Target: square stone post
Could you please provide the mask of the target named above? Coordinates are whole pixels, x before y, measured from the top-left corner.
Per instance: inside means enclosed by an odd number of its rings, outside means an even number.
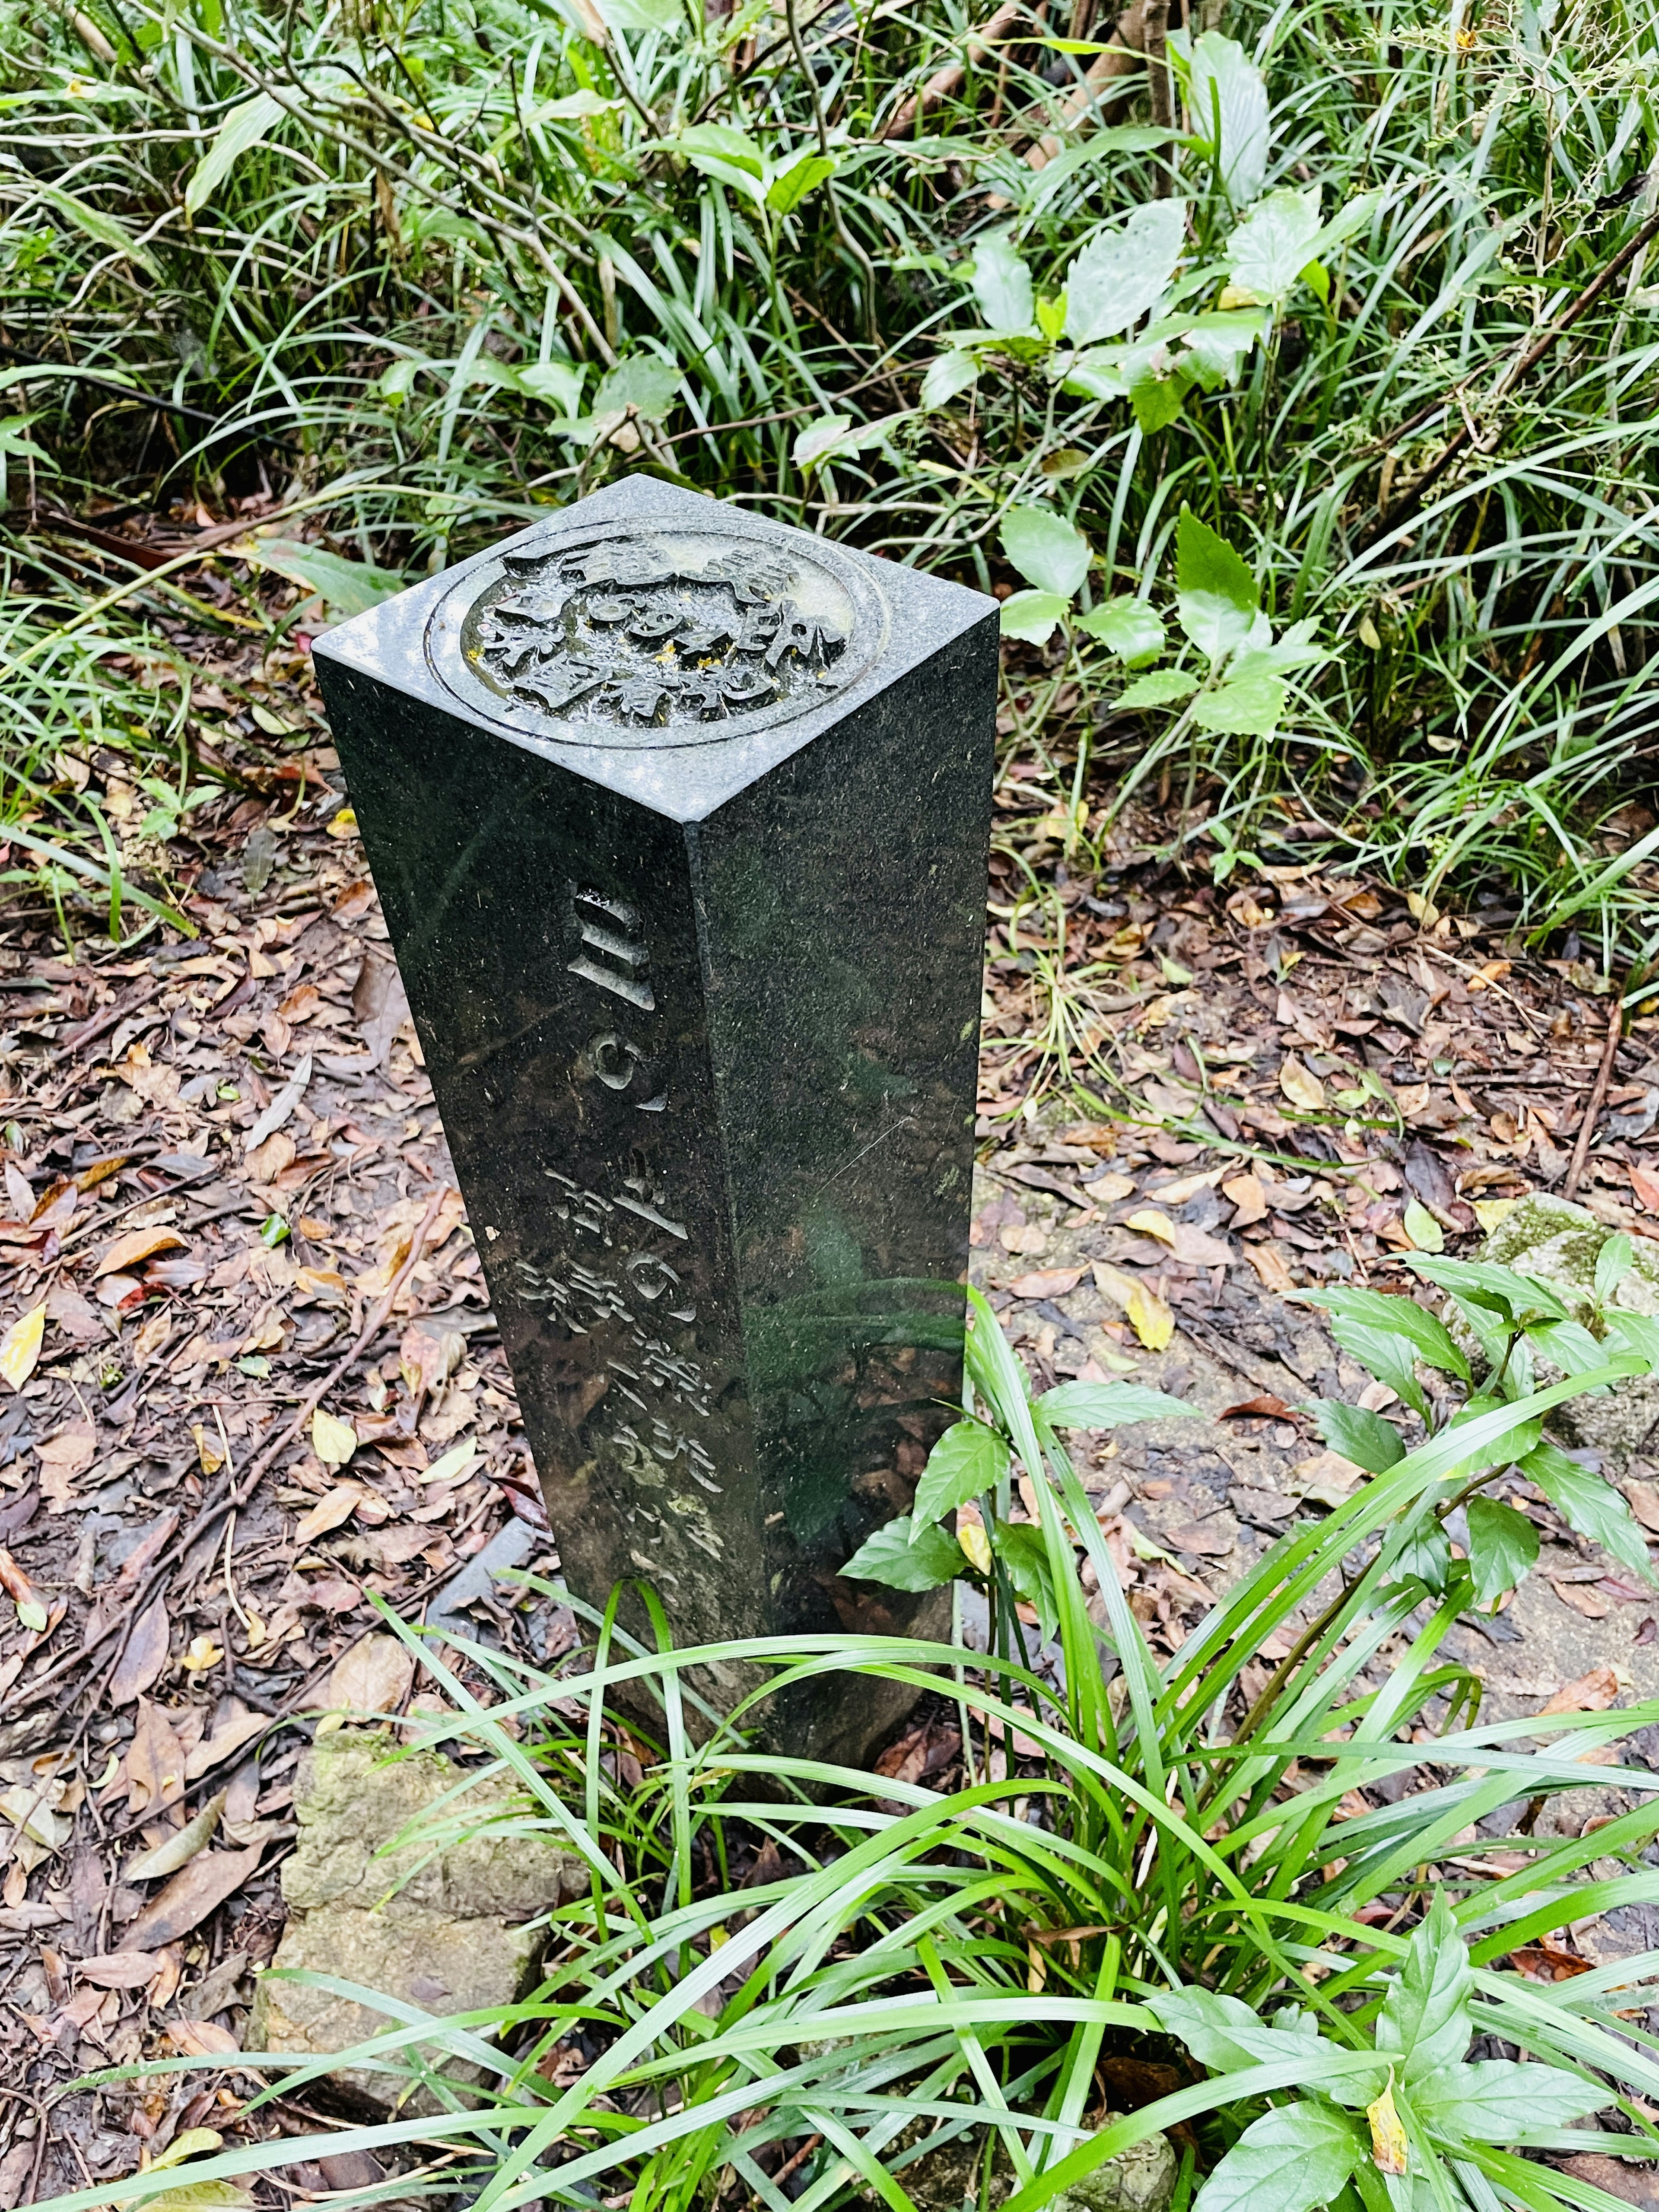
[[[617,483],[318,640],[318,673],[483,1265],[568,1585],[596,1606],[623,1577],[654,1583],[682,1644],[830,1628],[937,1633],[949,1620],[941,1593],[910,1597],[836,1573],[872,1528],[906,1507],[927,1449],[960,1389],[961,1279],[966,1271],[998,635],[994,601],[639,475]],[[771,1736],[802,1753],[856,1754],[903,1705],[852,1680],[798,1698]],[[700,1681],[726,1704],[746,1680],[735,1668]]]

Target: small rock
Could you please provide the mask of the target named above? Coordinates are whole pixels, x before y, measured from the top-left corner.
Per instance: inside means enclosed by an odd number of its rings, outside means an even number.
[[[1079,2183],[1054,2197],[1048,2212],[1164,2212],[1173,2196],[1180,2162],[1166,2135],[1155,2134],[1107,2160]],[[921,2212],[960,2212],[964,2203],[979,2203],[983,2140],[976,2132],[927,2154],[898,2171],[896,2177]],[[988,2196],[989,2205],[1000,2205],[1015,2191],[1014,2178],[1001,2164],[992,2172]],[[1108,2114],[1102,2124],[1113,2124],[1121,2115]]]
[[[387,1763],[390,1739],[380,1731],[343,1729],[319,1740],[299,1767],[294,1789],[300,1839],[281,1876],[290,1919],[271,1966],[329,1974],[441,2015],[508,2004],[520,1998],[537,1974],[545,1931],[524,1925],[586,1887],[582,1862],[539,1835],[475,1832],[433,1859],[420,1844],[380,1850],[464,1778],[464,1771],[442,1754],[424,1751]],[[394,2022],[371,2008],[321,1990],[261,1977],[245,2047],[308,2056],[344,2050],[386,2031]],[[408,2098],[401,2073],[348,2067],[331,2077],[346,2100],[379,2117],[439,2109],[423,2091]],[[508,1777],[477,1784],[456,1806],[475,1827],[514,1808],[519,1793]],[[477,2069],[448,2060],[444,2069],[458,2085],[477,2081]]]
[[[1545,1194],[1536,1192],[1522,1200],[1487,1238],[1480,1257],[1549,1283],[1581,1322],[1589,1317],[1597,1255],[1613,1232],[1586,1209]],[[1610,1473],[1620,1474],[1659,1419],[1659,1376],[1628,1379],[1604,1393],[1569,1401],[1552,1416],[1551,1429],[1606,1455]],[[1659,1315],[1659,1243],[1638,1237],[1631,1267],[1608,1301],[1612,1307],[1645,1316]],[[1540,1357],[1535,1367],[1540,1388],[1560,1379],[1560,1371]],[[1453,1332],[1468,1350],[1468,1334],[1455,1327]]]

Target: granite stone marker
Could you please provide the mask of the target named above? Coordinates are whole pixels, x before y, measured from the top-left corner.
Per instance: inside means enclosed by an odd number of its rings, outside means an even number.
[[[332,631],[316,646],[318,672],[502,1333],[568,1583],[596,1605],[625,1577],[655,1584],[680,1644],[838,1627],[934,1634],[946,1620],[943,1592],[910,1597],[836,1572],[873,1528],[907,1507],[928,1444],[957,1395],[969,1202],[998,629],[994,601],[647,477],[632,477]],[[799,1751],[855,1753],[902,1706],[860,1680],[805,1692],[774,1719],[772,1735]],[[751,1678],[735,1667],[702,1676],[703,1690],[728,1703]]]

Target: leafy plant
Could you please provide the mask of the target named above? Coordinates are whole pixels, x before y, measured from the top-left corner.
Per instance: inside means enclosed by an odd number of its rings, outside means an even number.
[[[1533,1394],[1540,1360],[1570,1380],[1599,1374],[1594,1390],[1612,1387],[1609,1366],[1638,1374],[1659,1354],[1659,1330],[1650,1320],[1608,1304],[1633,1260],[1632,1241],[1620,1234],[1602,1246],[1586,1321],[1579,1321],[1552,1284],[1500,1265],[1415,1253],[1408,1260],[1415,1273],[1447,1292],[1464,1340],[1412,1298],[1338,1286],[1294,1294],[1326,1310],[1338,1344],[1442,1438]],[[1537,1535],[1522,1512],[1485,1493],[1514,1470],[1532,1484],[1577,1534],[1601,1547],[1644,1579],[1655,1580],[1645,1541],[1621,1492],[1543,1437],[1541,1419],[1514,1433],[1510,1459],[1498,1463],[1480,1455],[1449,1470],[1401,1520],[1394,1540],[1401,1565],[1437,1594],[1492,1609],[1519,1583],[1538,1554]],[[1316,1403],[1316,1419],[1328,1444],[1375,1475],[1385,1474],[1406,1456],[1398,1430],[1378,1413],[1328,1401]],[[1455,1401],[1436,1400],[1424,1371],[1461,1392]],[[1465,1539],[1462,1558],[1453,1553],[1450,1529],[1461,1512]]]
[[[1525,1978],[1512,1954],[1576,1919],[1655,1897],[1656,1777],[1586,1757],[1659,1717],[1659,1705],[1479,1723],[1479,1680],[1442,1650],[1468,1593],[1436,1591],[1399,1558],[1395,1531],[1454,1472],[1505,1465],[1553,1408],[1644,1364],[1620,1356],[1439,1428],[1329,1513],[1280,1537],[1160,1662],[1153,1657],[1060,1435],[1074,1422],[1170,1412],[1117,1387],[1035,1399],[993,1316],[976,1301],[969,1355],[978,1413],[955,1430],[895,1547],[925,1558],[953,1495],[1005,1522],[1011,1449],[1029,1487],[1026,1554],[1045,1563],[1058,1661],[1030,1664],[1008,1613],[989,1650],[846,1635],[672,1651],[649,1590],[655,1650],[623,1632],[614,1597],[579,1663],[554,1673],[473,1646],[495,1703],[484,1705],[428,1646],[422,1660],[454,1710],[428,1738],[469,1745],[523,1785],[523,1813],[491,1818],[491,1832],[561,1835],[590,1870],[591,1895],[552,1914],[543,1984],[519,2007],[440,2021],[326,1975],[305,1978],[380,2009],[386,2030],[337,2058],[261,2062],[294,2094],[341,2063],[381,2069],[426,2087],[443,2110],[339,2134],[246,2144],[191,2163],[195,2185],[223,2185],[330,2149],[422,2146],[442,2154],[441,2181],[486,2209],[611,2197],[680,2212],[724,2197],[827,2208],[866,2197],[909,2212],[933,2158],[970,2152],[980,2187],[1006,2180],[1015,2212],[1035,2212],[1158,2130],[1188,2128],[1206,2212],[1260,2198],[1260,2212],[1389,2212],[1430,2199],[1449,2212],[1594,2212],[1600,2194],[1536,2159],[1569,2148],[1650,2158],[1659,2069],[1638,2016],[1655,1983],[1650,1954],[1552,1984]],[[801,1759],[744,1740],[774,1692],[833,1669],[942,1692],[963,1736],[962,1784],[945,1790]],[[1632,1802],[1581,1839],[1512,1828],[1502,1808],[1570,1788],[1613,1789]],[[1187,2077],[1108,2119],[1100,2069],[1170,2053],[1188,2053]],[[700,1705],[688,1674],[710,1661],[757,1667],[765,1684],[725,1723]],[[465,1783],[415,1832],[434,1850],[475,1826]],[[1022,1550],[1000,1528],[982,1576],[1000,1602]],[[480,2067],[488,2087],[465,2100],[440,2069],[453,2057]],[[611,1702],[660,1701],[659,1742]],[[1563,2123],[1617,2106],[1621,2133],[1577,2133]],[[161,2174],[120,2184],[135,2208],[168,2185]],[[1474,2037],[1493,2039],[1528,2062],[1469,2057]],[[92,2212],[92,2189],[57,2200],[53,2212]],[[1085,1598],[1079,1551],[1099,1581]]]

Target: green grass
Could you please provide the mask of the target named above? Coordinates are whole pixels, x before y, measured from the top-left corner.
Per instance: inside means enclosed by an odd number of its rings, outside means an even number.
[[[1036,1400],[982,1303],[969,1337],[974,1401],[993,1451],[936,1449],[917,1502],[924,1519],[982,1486],[992,1651],[846,1635],[672,1652],[648,1591],[657,1650],[594,1617],[591,1666],[557,1675],[475,1647],[490,1705],[404,1628],[456,1711],[430,1737],[488,1754],[474,1775],[516,1777],[524,1809],[482,1819],[461,1784],[412,1832],[431,1850],[468,1834],[553,1836],[586,1862],[590,1893],[551,1914],[544,1980],[523,2003],[441,2022],[324,1974],[303,1979],[379,2009],[386,2027],[341,2059],[424,2084],[447,2112],[337,2134],[248,2145],[121,2184],[126,2203],[234,2203],[249,2177],[330,2151],[416,2148],[477,2205],[783,2206],[775,2174],[791,2160],[810,2212],[865,2200],[909,2212],[916,2160],[962,2143],[1032,2212],[1121,2148],[1186,2122],[1196,2211],[1396,2212],[1399,2198],[1455,2212],[1617,2212],[1618,2200],[1556,2169],[1540,2153],[1659,2153],[1651,1951],[1556,1984],[1524,1978],[1511,1954],[1554,1929],[1658,1896],[1659,1780],[1645,1768],[1583,1762],[1659,1716],[1659,1706],[1483,1722],[1479,1677],[1444,1649],[1460,1615],[1494,1601],[1528,1571],[1518,1512],[1498,1501],[1515,1455],[1572,1521],[1618,1511],[1571,1461],[1553,1474],[1536,1425],[1567,1398],[1651,1364],[1659,1334],[1612,1304],[1628,1243],[1611,1239],[1585,1328],[1506,1270],[1436,1265],[1495,1366],[1487,1396],[1468,1396],[1465,1355],[1420,1307],[1404,1337],[1353,1292],[1335,1318],[1344,1346],[1402,1381],[1428,1431],[1412,1450],[1380,1416],[1325,1406],[1325,1431],[1382,1471],[1328,1516],[1282,1536],[1160,1661],[1128,1604],[1060,1432],[1148,1418],[1156,1393],[1071,1384]],[[953,1705],[968,1757],[962,1785],[945,1793],[753,1747],[746,1732],[771,1694],[825,1671],[929,1687]],[[1587,1835],[1554,1837],[1492,1815],[1589,1787],[1632,1801]],[[1176,2085],[1107,2124],[1100,2067],[1113,2057],[1175,2062]],[[758,1665],[768,1684],[725,1723],[700,1706],[688,1674],[707,1661]],[[1036,1668],[1013,1599],[1032,1594],[1064,1668]],[[1398,2193],[1374,2157],[1366,2122],[1398,2128],[1410,2189]],[[447,2057],[480,2066],[487,2090],[470,2106],[436,2070]],[[1443,1419],[1413,1380],[1413,1356],[1438,1369],[1456,1410]],[[329,2070],[323,2061],[264,2063],[291,2096]],[[1013,1524],[1011,1454],[1032,1479],[1036,1520]],[[776,1874],[734,1888],[729,1874],[769,1841]],[[1469,1516],[1467,1561],[1435,1535],[1460,1505]],[[1573,1366],[1570,1380],[1533,1389],[1534,1350]],[[1417,1785],[1402,1801],[1352,1794],[1405,1775]],[[106,2191],[57,2198],[51,2212],[90,2212]],[[660,1715],[655,1731],[621,1715],[644,1697]],[[1503,2057],[1463,2063],[1476,2035]],[[173,2198],[180,2182],[229,2196]],[[1564,2124],[1601,2112],[1603,2132]]]
[[[1524,377],[1509,372],[1644,221],[1655,26],[1646,0],[1576,9],[1236,5],[1225,28],[1261,65],[1272,105],[1272,143],[1243,183],[1224,127],[1220,156],[1158,142],[1136,78],[1117,79],[1046,169],[1025,156],[1073,96],[1090,58],[1030,43],[986,54],[909,137],[883,136],[917,85],[964,46],[969,15],[951,0],[701,19],[669,0],[608,0],[610,29],[580,0],[360,1],[339,16],[201,0],[179,8],[93,3],[69,17],[0,8],[0,90],[13,136],[0,240],[14,587],[58,622],[98,589],[84,567],[30,534],[29,500],[149,501],[356,483],[313,510],[326,550],[393,572],[442,565],[624,468],[641,466],[966,581],[1018,580],[1000,544],[1010,507],[1046,503],[1085,532],[1094,560],[1084,604],[1118,593],[1170,605],[1174,522],[1184,501],[1245,555],[1275,624],[1307,620],[1328,659],[1300,677],[1273,730],[1196,733],[1171,710],[1116,709],[1123,673],[1099,643],[1074,630],[1011,654],[1010,718],[1048,765],[1024,848],[1097,846],[1126,767],[1180,809],[1170,848],[1224,875],[1297,828],[1297,858],[1328,852],[1449,902],[1495,893],[1531,928],[1571,919],[1610,966],[1638,962],[1653,891],[1650,689],[1655,331],[1644,252]],[[977,383],[923,406],[927,366],[987,317],[968,280],[988,236],[1004,235],[1051,301],[1080,249],[1164,191],[1186,199],[1186,310],[1218,300],[1240,216],[1234,191],[1319,188],[1326,216],[1376,195],[1310,282],[1291,281],[1232,384],[1185,390],[1143,364],[1139,399],[1067,390],[1040,319],[977,349]],[[68,691],[7,650],[9,728],[0,817],[16,819],[101,669],[86,636]],[[1468,423],[1478,435],[1409,514],[1399,502]],[[242,611],[278,629],[286,610],[266,580]],[[179,605],[139,578],[126,618]],[[97,859],[84,822],[59,831]]]

